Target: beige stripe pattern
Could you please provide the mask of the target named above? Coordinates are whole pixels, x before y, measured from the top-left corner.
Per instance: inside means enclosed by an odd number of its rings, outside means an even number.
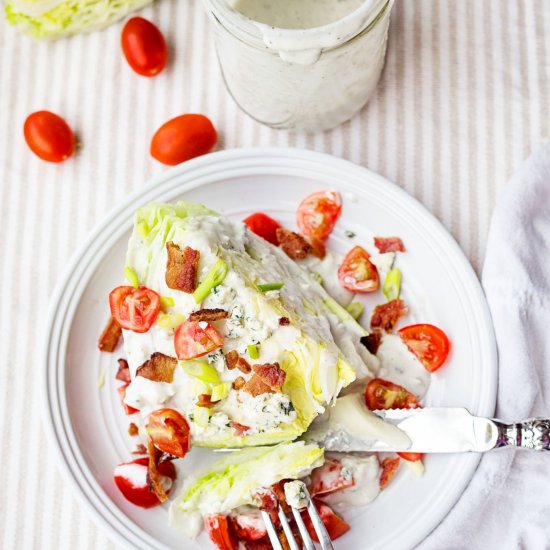
[[[49,550],[113,548],[106,535],[95,527],[58,472],[40,423],[39,348],[49,297],[72,252],[108,211],[163,168],[149,157],[149,138],[162,122],[184,112],[200,112],[209,115],[221,133],[218,148],[267,145],[300,147],[331,153],[363,165],[391,179],[426,205],[454,235],[479,273],[482,263],[491,212],[501,189],[520,161],[550,134],[550,4],[544,0],[399,0],[393,12],[386,68],[374,97],[360,114],[337,129],[318,135],[295,134],[264,128],[242,114],[224,89],[207,21],[197,0],[159,0],[142,12],[161,27],[170,45],[170,64],[166,71],[152,81],[132,74],[123,61],[119,46],[120,24],[96,34],[41,44],[20,36],[2,22],[0,28],[0,288],[2,292],[0,391],[0,548]],[[29,153],[21,136],[25,115],[40,108],[61,113],[75,129],[82,145],[77,157],[58,166],[43,163]]]

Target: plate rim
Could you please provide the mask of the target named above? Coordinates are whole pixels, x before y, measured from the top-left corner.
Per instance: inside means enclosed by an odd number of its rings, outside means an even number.
[[[68,413],[64,419],[70,423],[66,427],[61,416],[57,414],[64,404],[51,399],[61,393],[54,383],[58,368],[49,361],[53,343],[56,350],[67,349],[64,345],[68,332],[57,328],[66,324],[66,318],[57,318],[56,312],[64,305],[65,311],[76,305],[71,297],[66,295],[69,289],[71,296],[78,290],[78,279],[74,280],[79,263],[93,245],[121,216],[121,221],[116,226],[118,230],[127,223],[122,214],[129,210],[135,210],[137,201],[141,204],[155,198],[147,196],[170,191],[170,183],[187,174],[203,170],[216,172],[216,167],[226,162],[257,160],[263,158],[278,158],[282,161],[303,161],[325,166],[329,164],[333,170],[366,176],[381,183],[382,189],[398,195],[417,212],[426,223],[437,229],[438,235],[455,258],[459,258],[468,278],[466,282],[475,295],[475,302],[480,309],[480,323],[485,327],[486,333],[484,339],[488,360],[486,377],[493,381],[484,388],[484,408],[478,414],[493,415],[496,403],[498,366],[496,342],[489,308],[479,280],[464,252],[440,220],[415,198],[398,185],[363,166],[329,154],[303,149],[288,147],[251,147],[225,150],[202,156],[166,170],[152,177],[142,186],[126,196],[97,223],[73,254],[61,275],[49,303],[41,356],[43,362],[42,375],[42,424],[57,459],[55,464],[69,482],[73,493],[88,511],[90,517],[110,538],[125,547],[130,547],[133,534],[123,522],[118,521],[116,526],[105,517],[104,503],[94,504],[81,482],[87,480],[75,472],[65,453],[70,450],[69,442],[72,430]],[[446,518],[469,484],[481,459],[481,454],[464,455],[463,473],[458,490],[454,489],[452,502],[430,531],[412,541],[411,548],[420,543]],[[155,546],[166,547],[140,528],[140,541],[145,534]],[[182,192],[195,186],[188,181],[180,184]],[[219,173],[220,179],[229,177],[227,171]],[[76,460],[74,465],[79,471],[81,466]]]

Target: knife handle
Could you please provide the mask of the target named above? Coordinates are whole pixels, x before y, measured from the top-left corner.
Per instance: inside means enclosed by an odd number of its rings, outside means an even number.
[[[550,451],[550,419],[538,418],[534,418],[517,423],[507,424],[496,420],[494,421],[498,429],[498,436],[495,448],[510,447],[514,447],[535,450]]]

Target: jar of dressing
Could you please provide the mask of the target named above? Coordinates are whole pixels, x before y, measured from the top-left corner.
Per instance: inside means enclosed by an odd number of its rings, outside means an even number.
[[[365,105],[378,82],[384,63],[392,0],[202,0],[214,25],[218,59],[227,88],[241,109],[257,121],[272,127],[310,131],[325,130],[336,126],[349,119]]]

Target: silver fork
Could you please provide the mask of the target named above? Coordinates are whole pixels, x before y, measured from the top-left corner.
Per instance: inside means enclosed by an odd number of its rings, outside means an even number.
[[[292,513],[297,525],[306,550],[315,550],[315,545],[308,532],[301,515],[300,510],[306,508],[311,520],[319,541],[322,550],[333,550],[333,545],[326,529],[312,500],[304,483],[301,489],[303,497],[302,500],[305,505],[303,508],[296,508],[289,503]],[[270,541],[274,550],[284,550],[278,537],[276,529],[269,513],[262,510],[261,512],[267,531]],[[284,532],[290,546],[291,550],[301,550],[293,534],[286,516],[280,504],[277,512]]]

